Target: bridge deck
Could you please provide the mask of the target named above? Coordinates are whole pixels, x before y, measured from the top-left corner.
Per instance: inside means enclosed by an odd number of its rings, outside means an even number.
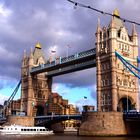
[[[96,50],[95,48],[84,52],[78,53],[77,53],[74,55],[69,56],[67,57],[61,58],[61,57],[55,60],[50,63],[50,62],[45,63],[44,65],[40,65],[36,67],[32,68],[33,69],[29,72],[32,74],[37,74],[41,73],[46,72],[46,75],[49,76],[55,76],[63,74],[72,72],[85,69],[93,67],[97,66],[96,65]]]
[[[40,125],[52,122],[58,122],[72,119],[79,120],[83,119],[82,118],[82,115],[80,114],[76,114],[74,115],[55,115],[41,116],[36,116],[35,119],[35,125]]]

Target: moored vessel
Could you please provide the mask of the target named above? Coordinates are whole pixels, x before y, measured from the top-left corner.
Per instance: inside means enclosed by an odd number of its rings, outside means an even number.
[[[48,135],[52,135],[53,133],[53,131],[51,130],[49,130],[44,127],[31,127],[16,125],[10,125],[12,126],[8,126],[0,127],[0,133],[3,134],[19,134],[30,135],[28,134],[32,135],[30,134],[35,135],[43,135],[41,134]]]

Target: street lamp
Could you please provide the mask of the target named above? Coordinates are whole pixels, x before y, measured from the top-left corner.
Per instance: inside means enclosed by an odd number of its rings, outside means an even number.
[[[56,51],[55,47],[54,47],[49,50],[51,51],[50,58],[50,64],[52,62],[55,57],[54,55],[56,52]]]
[[[68,44],[67,47],[66,45],[67,49],[66,57],[68,57],[69,53],[69,48],[71,48]]]
[[[55,58],[54,54],[56,53],[56,50],[51,50],[51,53],[54,57]]]

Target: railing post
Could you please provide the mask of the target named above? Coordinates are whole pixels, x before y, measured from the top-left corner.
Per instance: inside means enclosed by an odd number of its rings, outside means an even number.
[[[75,58],[78,58],[78,53],[76,53],[75,56]]]

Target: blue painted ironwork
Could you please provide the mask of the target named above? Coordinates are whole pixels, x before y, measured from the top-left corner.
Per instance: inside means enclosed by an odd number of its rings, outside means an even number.
[[[46,73],[46,76],[55,76],[66,73],[73,72],[79,69],[82,70],[86,68],[90,67],[94,65],[96,65],[96,59],[92,60],[86,62],[80,63],[74,65],[70,65],[66,67],[61,68],[49,71]]]
[[[128,70],[138,78],[140,79],[140,76],[131,69],[133,68],[138,71],[140,71],[140,69],[133,65],[122,57],[118,52],[115,52],[116,56],[118,57]]]
[[[53,115],[41,116],[37,116],[33,119],[35,119],[35,125],[40,125],[46,123],[53,122],[57,122],[55,121],[59,122],[72,119],[79,120],[83,119],[82,118],[82,115],[81,114],[77,114],[75,115]]]
[[[21,84],[21,80],[20,80],[13,92],[7,101],[6,104],[5,103],[2,111],[2,114],[0,114],[3,118],[3,115],[5,110],[13,100]]]
[[[140,58],[137,57],[137,62],[140,63]]]
[[[1,113],[0,114],[0,123],[3,121],[5,121],[5,118],[3,118],[4,116],[5,109],[8,107],[13,100],[21,84],[21,80],[20,80],[13,92],[8,99],[4,105]]]

